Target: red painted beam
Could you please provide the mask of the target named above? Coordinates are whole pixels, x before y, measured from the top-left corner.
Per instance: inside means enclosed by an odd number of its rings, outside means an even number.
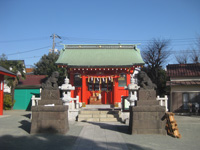
[[[12,77],[16,77],[16,75],[11,74],[0,71],[0,74]]]

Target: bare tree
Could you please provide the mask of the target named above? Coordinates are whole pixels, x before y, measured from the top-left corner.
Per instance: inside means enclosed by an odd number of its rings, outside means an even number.
[[[143,58],[145,62],[148,66],[148,67],[153,68],[157,68],[162,67],[165,63],[170,54],[169,46],[170,42],[170,40],[162,39],[153,39],[152,42],[151,42],[145,47],[143,52],[142,53]]]
[[[169,48],[170,44],[170,40],[164,39],[154,39],[144,48],[144,52],[143,50],[142,55],[143,59],[147,66],[145,69],[148,75],[151,79],[157,86],[157,93],[161,95],[162,95],[166,86],[165,84],[166,80],[166,76],[165,72],[162,67],[166,62],[170,54],[170,50]]]
[[[193,63],[200,63],[200,37],[199,35],[196,39],[196,40],[193,45],[192,48],[191,48],[186,51],[182,53],[182,52],[176,55],[175,54],[176,61],[180,64],[187,64],[188,62]]]
[[[192,51],[191,58],[192,62],[195,63],[200,63],[200,50],[198,51],[193,49]]]
[[[175,55],[176,61],[180,64],[187,64],[189,59],[187,53],[182,53],[178,55]]]
[[[191,56],[191,61],[194,63],[200,63],[200,36],[198,36],[195,42],[195,48],[193,48]]]

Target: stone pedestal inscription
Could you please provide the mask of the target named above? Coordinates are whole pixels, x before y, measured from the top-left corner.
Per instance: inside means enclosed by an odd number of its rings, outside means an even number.
[[[156,94],[155,90],[147,89],[142,89],[138,91],[138,96],[139,100],[137,102],[137,106],[133,107],[130,106],[130,122],[129,127],[131,134],[166,134],[165,127],[166,121],[162,121],[162,119],[165,114],[165,108],[164,106],[160,106],[158,101],[156,99]]]

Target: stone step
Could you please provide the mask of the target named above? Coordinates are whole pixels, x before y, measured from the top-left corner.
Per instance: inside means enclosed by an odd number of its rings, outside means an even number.
[[[120,116],[117,114],[79,114],[79,116],[77,117],[82,118],[117,118]]]
[[[120,120],[119,117],[119,115],[121,112],[117,110],[116,111],[108,110],[101,111],[95,110],[82,110],[78,116],[78,121],[86,121],[101,122],[115,122]]]
[[[104,104],[100,105],[86,105],[85,109],[86,107],[86,109],[89,108],[94,108],[92,109],[97,108],[95,109],[103,108],[104,109],[109,108],[113,108],[115,106],[108,104]]]
[[[155,100],[138,100],[137,102],[137,106],[150,105],[159,105],[159,101]]]
[[[120,111],[111,111],[113,110],[105,111],[91,110],[83,110],[79,112],[81,113],[79,114],[120,114]]]
[[[85,121],[98,122],[117,122],[118,120],[118,118],[78,118],[78,121]]]

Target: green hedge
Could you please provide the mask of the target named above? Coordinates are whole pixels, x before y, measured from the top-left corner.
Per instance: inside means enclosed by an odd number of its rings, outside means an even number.
[[[6,110],[10,110],[14,104],[13,102],[12,104],[12,98],[11,94],[4,94],[4,98],[3,109]],[[15,101],[14,100],[14,102],[15,102]]]

